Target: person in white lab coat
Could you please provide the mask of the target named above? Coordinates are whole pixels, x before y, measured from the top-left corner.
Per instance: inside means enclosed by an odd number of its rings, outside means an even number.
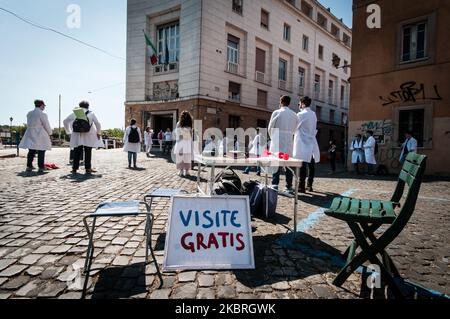
[[[34,100],[35,109],[27,114],[27,129],[19,145],[20,148],[29,150],[27,158],[27,172],[34,170],[32,165],[36,152],[38,155],[38,172],[41,173],[45,171],[45,152],[51,149],[51,141],[50,136],[52,133],[47,114],[43,112],[46,106],[43,100]]]
[[[153,140],[152,140],[154,132],[150,127],[147,127],[144,133],[144,138],[145,150],[148,158],[150,155],[150,154],[153,144]]]
[[[124,144],[124,152],[128,152],[128,168],[131,169],[133,163],[133,168],[137,170],[137,155],[141,150],[142,136],[140,128],[136,125],[137,121],[134,119],[130,119],[130,125],[126,128],[123,140]]]
[[[403,144],[402,145],[402,151],[400,157],[400,163],[403,164],[406,159],[406,156],[410,153],[416,153],[417,151],[417,141],[412,135],[412,131],[408,131],[406,132],[405,133],[405,140]]]
[[[317,117],[314,111],[310,108],[312,101],[309,97],[305,96],[301,100],[299,104],[300,111],[297,115],[298,119],[298,125],[296,129],[294,140],[294,150],[293,158],[303,161],[300,171],[300,184],[299,190],[302,194],[306,192],[306,178],[308,174],[308,190],[312,192],[313,190],[313,185],[315,174],[315,163],[320,163],[320,152],[316,136],[317,134]]]
[[[367,132],[367,139],[364,143],[363,148],[364,148],[365,160],[367,164],[367,171],[370,176],[374,176],[374,169],[377,163],[376,162],[375,153],[376,141],[374,137],[373,136],[373,131],[369,130]]]
[[[364,142],[361,134],[357,134],[351,144],[350,149],[352,152],[352,164],[354,165],[356,173],[359,175],[360,173],[359,169],[359,165],[360,163],[364,163],[364,150],[363,148]]]
[[[249,146],[249,154],[251,157],[255,157],[257,158],[261,156],[262,155],[265,148],[264,143],[262,139],[262,137],[260,133],[260,128],[256,128],[257,133],[253,140],[251,142]],[[249,174],[251,170],[252,167],[248,166],[249,167],[246,167],[243,173],[245,174]],[[262,175],[261,174],[261,168],[259,165],[256,170],[258,176]]]
[[[280,108],[272,114],[269,124],[268,129],[271,139],[270,152],[274,154],[281,152],[287,154],[292,158],[293,152],[293,137],[299,122],[296,113],[289,108],[291,100],[290,96],[282,96],[280,99]],[[287,192],[293,193],[292,183],[293,179],[293,172],[287,168],[285,170]],[[272,184],[275,189],[278,189],[279,181],[280,179],[281,167],[272,175]]]
[[[80,164],[80,158],[84,150],[85,166],[86,174],[91,174],[96,171],[92,168],[92,148],[103,148],[104,145],[101,139],[101,125],[94,113],[89,110],[89,104],[86,100],[79,103],[79,109],[75,109],[74,112],[67,117],[63,122],[66,134],[70,135],[70,148],[74,150],[74,159],[71,173],[76,174]],[[87,132],[75,132],[78,130],[73,126],[77,127],[84,123],[84,119],[78,118],[75,112],[79,113],[81,110],[86,116],[88,124],[90,127]]]
[[[187,176],[192,168],[193,152],[193,119],[191,115],[188,111],[183,111],[180,116],[179,122],[178,122],[176,127],[175,134],[176,142],[173,151],[175,155],[176,166],[179,171],[179,176]]]

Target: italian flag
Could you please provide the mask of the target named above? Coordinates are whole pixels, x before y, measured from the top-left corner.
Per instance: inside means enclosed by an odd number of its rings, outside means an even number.
[[[158,63],[157,52],[156,48],[155,47],[151,41],[145,33],[145,31],[144,30],[144,34],[147,46],[148,47],[150,52],[153,52],[151,56],[150,55],[150,60],[152,65],[156,65]]]

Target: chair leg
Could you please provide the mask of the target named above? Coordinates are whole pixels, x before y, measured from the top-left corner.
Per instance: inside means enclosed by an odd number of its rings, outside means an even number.
[[[152,214],[148,214],[147,217],[146,230],[147,228],[146,249],[146,260],[145,262],[147,265],[148,261],[148,251],[150,250],[151,255],[156,268],[158,279],[159,277],[160,283],[159,288],[161,288],[163,284],[163,279],[159,267],[152,245],[152,239],[151,241],[152,235],[152,231],[153,223],[154,219]]]
[[[400,299],[404,297],[394,280],[390,272],[387,270],[385,265],[380,261],[376,255],[379,253],[383,255],[385,253],[384,248],[379,246],[374,235],[370,234],[374,242],[370,246],[364,236],[364,233],[360,227],[355,223],[349,222],[350,227],[355,236],[355,240],[357,241],[362,250],[362,255],[364,252],[364,260],[358,266],[362,265],[365,261],[369,260],[373,264],[377,264],[380,268],[380,273],[381,277],[391,289],[395,297]]]
[[[94,216],[93,221],[92,228],[90,232],[88,231],[89,236],[89,240],[88,247],[86,255],[85,266],[84,270],[85,278],[83,287],[82,298],[83,299],[85,298],[88,281],[89,279],[90,269],[92,265],[92,261],[94,253],[94,247],[95,249],[93,242],[95,227],[96,222],[96,218]],[[87,223],[84,224],[87,225]]]

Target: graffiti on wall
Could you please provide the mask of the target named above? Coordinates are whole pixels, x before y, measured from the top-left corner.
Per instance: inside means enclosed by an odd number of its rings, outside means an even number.
[[[433,85],[432,89],[427,89],[423,83],[419,84],[414,81],[410,81],[404,83],[400,85],[400,89],[392,91],[387,97],[379,96],[380,100],[383,102],[382,105],[385,106],[397,103],[404,102],[412,102],[414,103],[418,101],[425,100],[433,101],[434,100],[443,100],[439,92],[437,85]]]
[[[388,144],[391,142],[393,133],[392,121],[390,120],[380,120],[378,121],[371,121],[363,123],[359,129],[358,130],[359,132],[364,133],[370,130],[374,132],[374,137],[380,145],[383,145]]]

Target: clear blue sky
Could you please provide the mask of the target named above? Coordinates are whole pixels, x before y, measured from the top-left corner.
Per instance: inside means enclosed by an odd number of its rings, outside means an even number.
[[[67,116],[80,100],[88,100],[105,128],[122,128],[124,120],[125,80],[125,61],[119,60],[50,32],[37,29],[0,10],[0,102],[0,124],[9,124],[9,119],[12,115],[15,125],[26,123],[26,114],[34,107],[32,103],[36,97],[46,100],[48,116],[53,127],[58,127],[58,95],[62,94],[62,119]],[[0,0],[0,6],[41,25],[50,27],[101,48],[115,55],[126,58],[126,0],[19,0]],[[342,17],[347,25],[351,26],[352,13],[350,0],[319,0],[325,7],[329,7],[338,18]],[[68,29],[66,22],[69,15],[66,11],[68,6],[74,3],[81,7],[81,29]],[[101,90],[98,89],[121,83],[123,84]],[[92,94],[87,93],[94,90]]]

